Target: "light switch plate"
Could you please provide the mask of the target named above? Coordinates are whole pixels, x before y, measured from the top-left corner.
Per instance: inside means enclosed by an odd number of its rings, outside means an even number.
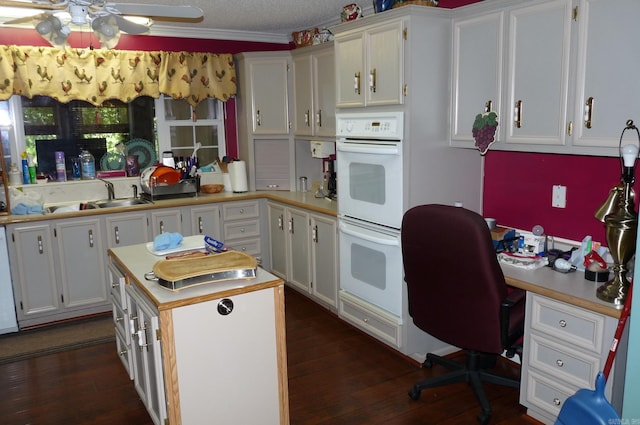
[[[566,186],[558,185],[554,185],[552,192],[552,207],[561,208],[566,208]]]

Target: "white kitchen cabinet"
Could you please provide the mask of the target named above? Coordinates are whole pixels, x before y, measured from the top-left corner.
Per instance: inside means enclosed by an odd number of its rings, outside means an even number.
[[[134,212],[132,213],[121,213],[106,215],[104,219],[106,228],[106,232],[107,248],[137,244],[149,241],[148,228],[148,212]]]
[[[335,42],[336,88],[336,106],[340,108],[400,104],[404,103],[404,80],[403,76],[404,52],[403,42],[405,38],[404,23],[402,19],[394,19],[387,22],[378,23],[349,31],[336,33]]]
[[[28,327],[89,314],[109,311],[108,288],[105,281],[106,272],[100,220],[96,218],[80,219],[66,219],[32,225],[9,225],[8,230],[11,236],[9,249],[19,325],[21,329]]]
[[[288,51],[276,51],[272,52],[252,52],[235,55],[238,78],[237,110],[238,122],[239,157],[247,162],[248,190],[289,190],[294,186],[295,173],[293,137],[291,132],[290,111],[291,76],[290,78],[291,56]]]
[[[565,145],[568,114],[569,78],[569,68],[571,56],[572,4],[571,0],[554,0],[526,7],[518,7],[509,11],[508,62],[508,94],[505,111],[500,121],[506,126],[506,144]]]
[[[11,270],[14,286],[14,295],[16,299],[16,308],[20,328],[45,321],[47,316],[53,315],[60,311],[62,304],[57,283],[55,264],[58,255],[54,250],[53,234],[48,221],[37,224],[20,224],[7,226]]]
[[[627,119],[633,119],[637,125],[640,121],[640,82],[636,71],[640,66],[640,57],[635,53],[640,35],[640,27],[635,20],[640,14],[640,2],[633,0],[580,0],[578,8],[578,22],[579,28],[577,54],[576,92],[573,145],[577,147],[611,147],[612,155],[617,156],[619,138]]]
[[[166,208],[162,209],[153,210],[149,213],[151,226],[152,239],[163,233],[173,233],[175,232],[183,234],[182,217],[181,209],[177,208],[174,209],[170,208]]]
[[[529,415],[547,424],[553,424],[565,400],[574,394],[579,388],[593,388],[596,376],[604,364],[617,324],[618,319],[528,292],[527,299],[521,387],[520,396],[520,403],[527,407]],[[610,373],[605,392],[607,398],[620,412],[622,404],[622,392],[624,384],[624,366],[619,374],[615,366]],[[626,338],[622,339],[615,365],[625,363]]]
[[[326,307],[333,310],[337,309],[338,276],[337,267],[338,250],[337,237],[337,223],[335,218],[280,204],[269,202],[268,208],[270,239],[270,271],[284,279],[288,284],[319,302]]]
[[[324,215],[313,213],[309,213],[311,232],[311,243],[310,247],[311,267],[311,290],[314,297],[327,306],[334,310],[337,309],[338,287],[338,261],[337,222],[336,218]]]
[[[213,205],[208,205],[189,207],[184,210],[183,215],[190,216],[190,235],[207,235],[217,239],[222,238],[221,213],[221,209],[219,205],[215,204]]]
[[[453,97],[451,103],[451,135],[452,145],[457,146],[475,147],[475,141],[472,134],[473,125],[476,115],[485,112],[494,111],[500,114],[502,103],[502,80],[503,56],[504,10],[455,18],[453,24]],[[499,126],[495,141],[500,141],[500,130],[505,126]],[[499,117],[501,123],[503,118]]]
[[[112,314],[116,337],[117,353],[128,374],[130,379],[134,380],[133,350],[131,344],[131,337],[129,317],[129,309],[127,299],[126,288],[127,284],[125,274],[115,264],[110,262],[108,265],[108,281],[110,288],[110,294],[112,305]]]
[[[60,267],[60,283],[62,298],[65,308],[69,309],[93,305],[104,305],[108,311],[108,290],[104,277],[106,275],[105,256],[101,226],[99,217],[92,218],[60,220],[55,223],[55,233],[57,241],[58,260]]]
[[[294,132],[296,136],[318,136],[335,137],[335,71],[333,42],[292,51],[293,73],[293,92]]]
[[[133,365],[134,385],[154,424],[164,425],[167,415],[167,408],[165,396],[164,378],[158,314],[156,307],[136,288],[129,285],[126,289],[127,299],[127,306],[129,314],[129,329],[131,340],[131,350]]]

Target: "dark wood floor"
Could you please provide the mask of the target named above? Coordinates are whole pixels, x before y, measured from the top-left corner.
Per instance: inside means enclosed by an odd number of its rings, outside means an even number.
[[[429,371],[354,329],[289,288],[286,293],[286,307],[290,411],[291,425],[350,424],[384,425],[419,424],[475,424],[479,409],[469,387],[463,383],[441,388],[424,390],[419,401],[412,401],[406,394],[413,382],[444,371],[437,365]],[[0,422],[5,425],[70,425],[81,424],[104,425],[147,425],[151,422],[116,354],[115,343],[108,343],[77,350],[1,365],[0,374]],[[524,410],[518,403],[518,390],[487,384],[486,388],[493,408],[491,425],[539,424],[525,415]],[[498,365],[506,373],[518,374],[518,369],[507,361]],[[251,392],[247,391],[247,408],[251,406]]]

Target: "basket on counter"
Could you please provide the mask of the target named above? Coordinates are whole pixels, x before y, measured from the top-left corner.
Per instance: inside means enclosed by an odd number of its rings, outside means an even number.
[[[392,8],[396,8],[408,5],[429,6],[433,7],[437,7],[437,0],[396,0],[393,5]]]

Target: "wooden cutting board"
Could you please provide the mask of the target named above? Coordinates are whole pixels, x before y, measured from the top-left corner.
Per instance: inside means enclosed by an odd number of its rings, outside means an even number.
[[[236,251],[228,251],[222,253],[165,260],[161,260],[155,263],[153,267],[153,271],[156,277],[172,282],[185,279],[216,273],[257,268],[257,262],[254,257],[245,253]]]

